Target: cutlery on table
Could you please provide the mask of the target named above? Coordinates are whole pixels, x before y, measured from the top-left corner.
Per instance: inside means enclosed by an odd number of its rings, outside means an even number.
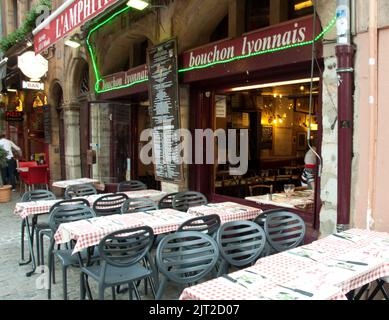
[[[334,236],[342,239],[347,240],[354,243],[356,242],[344,236],[342,236],[338,234],[331,234]]]
[[[300,289],[296,289],[292,288],[277,284],[277,286],[281,287],[288,290],[310,297],[313,297],[314,295],[313,293],[305,291]]]
[[[248,289],[248,287],[241,283],[237,280],[227,275],[224,275],[221,277],[235,284],[238,284],[242,286],[247,289]]]
[[[245,272],[253,274],[259,276],[264,279],[268,279],[266,277],[260,274],[250,270],[244,270]]]
[[[313,258],[306,254],[302,254],[290,251],[286,251],[290,254],[295,255],[301,257],[310,259],[316,262],[318,262],[317,260]]]
[[[368,266],[368,263],[361,262],[355,261],[344,260],[338,259],[333,259],[333,260],[347,263],[357,265],[364,266]]]

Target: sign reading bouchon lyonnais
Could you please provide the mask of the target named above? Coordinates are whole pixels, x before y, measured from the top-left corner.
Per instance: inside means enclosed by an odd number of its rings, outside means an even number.
[[[148,69],[146,64],[129,70],[125,72],[121,72],[110,75],[103,78],[102,79],[99,84],[99,89],[103,91],[108,90],[119,87],[139,83],[148,79]]]
[[[33,31],[34,39],[34,48],[36,53],[39,53],[46,49],[71,32],[106,9],[119,0],[75,0],[66,7],[61,6],[47,18],[48,22],[44,22]]]
[[[239,56],[248,56],[260,52],[265,52],[268,50],[278,49],[283,47],[286,48],[291,45],[296,45],[313,39],[313,16],[308,17],[251,32],[239,38],[219,42],[185,52],[183,56],[183,69],[194,68],[218,62],[228,61]],[[317,28],[317,34],[320,32],[320,28]]]
[[[22,81],[22,87],[23,89],[38,90],[44,90],[44,83],[40,82]]]

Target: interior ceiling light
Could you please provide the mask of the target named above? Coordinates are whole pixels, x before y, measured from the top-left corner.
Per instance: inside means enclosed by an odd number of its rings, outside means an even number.
[[[311,80],[311,78],[307,78],[303,79],[291,80],[287,81],[277,82],[262,84],[253,85],[249,86],[238,87],[227,90],[227,91],[232,92],[233,92],[256,89],[261,88],[267,88],[277,86],[284,86],[288,85],[304,83],[312,81]],[[314,78],[313,77],[313,82],[317,82],[321,79],[318,77]]]
[[[127,2],[127,6],[133,8],[134,8],[138,10],[143,10],[149,6],[150,5],[149,2],[141,0],[130,0]]]
[[[297,11],[307,8],[312,7],[313,5],[313,1],[311,0],[307,0],[309,1],[303,1],[298,3],[294,5],[294,10]]]

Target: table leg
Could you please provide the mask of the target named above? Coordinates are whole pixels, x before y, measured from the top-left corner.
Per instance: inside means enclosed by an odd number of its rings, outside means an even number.
[[[32,229],[31,231],[30,228],[28,218],[26,218],[26,227],[27,233],[28,245],[30,252],[30,256],[32,263],[32,269],[31,271],[26,273],[26,276],[29,277],[34,273],[35,273],[36,267],[35,257],[33,247],[34,224],[33,222]]]

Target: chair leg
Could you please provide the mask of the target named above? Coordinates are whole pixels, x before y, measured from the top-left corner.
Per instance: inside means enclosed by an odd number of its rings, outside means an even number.
[[[68,300],[67,293],[67,267],[64,267],[63,265],[62,270],[63,286],[63,300]]]
[[[53,253],[49,252],[48,259],[49,278],[48,289],[48,298],[50,301],[51,297],[51,293],[52,279],[52,261],[53,259],[52,254]]]
[[[26,223],[25,225],[25,221],[23,218],[21,225],[21,259],[23,262],[24,258],[24,245],[25,231]]]
[[[137,299],[137,300],[141,300],[141,298],[138,290],[136,285],[135,284],[134,286],[132,282],[133,290],[134,288],[135,295]]]
[[[111,287],[113,300],[116,300],[116,296],[115,287]]]
[[[42,265],[46,264],[44,262],[44,234],[40,232],[39,236],[40,250],[41,255],[40,260],[40,261]]]
[[[36,246],[37,262],[37,266],[40,266],[41,265],[40,258],[41,254],[40,249],[39,232],[40,231],[37,227],[35,232],[36,242]]]
[[[99,293],[99,300],[104,300],[104,295],[105,287],[99,284],[99,291],[98,289]]]
[[[86,291],[85,286],[85,282],[86,280],[82,271],[80,273],[80,300],[85,300]]]
[[[164,291],[166,286],[167,280],[164,276],[159,286],[157,294],[155,299],[158,300],[160,300],[163,295]]]

